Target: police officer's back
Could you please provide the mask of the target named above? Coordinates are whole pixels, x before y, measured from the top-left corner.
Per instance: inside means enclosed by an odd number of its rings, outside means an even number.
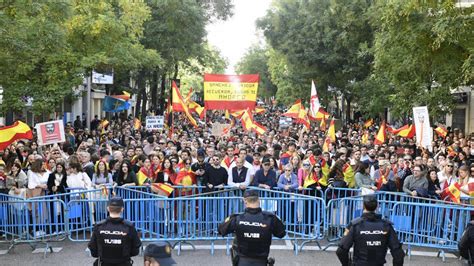
[[[467,227],[464,232],[461,239],[458,244],[459,251],[461,256],[468,261],[469,265],[473,265],[474,263],[474,221],[471,221],[467,226]]]
[[[344,237],[340,242],[336,253],[342,265],[349,265],[349,250],[353,244],[354,249],[353,261],[354,265],[384,265],[387,249],[389,247],[393,258],[393,265],[403,265],[405,254],[390,221],[383,220],[380,215],[375,213],[377,206],[377,200],[374,195],[364,196],[364,211],[363,216],[352,221],[347,229]]]
[[[107,219],[97,223],[94,227],[92,236],[88,246],[93,257],[98,258],[94,263],[94,265],[122,265],[120,266],[132,265],[131,257],[138,255],[141,244],[141,242],[134,226],[132,223],[121,218],[121,214],[123,210],[124,203],[121,198],[111,198],[108,204],[109,217]]]
[[[219,233],[224,236],[231,233],[235,233],[233,248],[233,265],[267,265],[272,236],[273,235],[279,238],[285,237],[286,233],[284,225],[278,217],[272,213],[262,211],[260,207],[259,197],[257,191],[246,191],[244,195],[244,200],[246,209],[244,213],[238,214],[234,214],[227,218],[219,227]]]

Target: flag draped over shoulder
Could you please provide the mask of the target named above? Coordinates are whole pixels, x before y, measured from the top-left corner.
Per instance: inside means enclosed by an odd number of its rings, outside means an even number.
[[[20,121],[16,121],[13,125],[0,128],[0,150],[4,150],[12,143],[17,140],[24,139],[32,139],[33,137],[32,131],[28,125]]]
[[[172,107],[173,111],[178,111],[182,110],[183,111],[190,122],[194,127],[198,127],[196,120],[195,120],[191,114],[187,105],[184,101],[182,96],[175,82],[173,80],[172,85]]]
[[[330,168],[328,164],[325,159],[321,158],[320,157],[320,162],[322,173],[322,178],[319,179],[319,184],[323,186],[327,186],[328,184],[328,177],[330,170]]]
[[[354,188],[356,184],[355,181],[355,175],[354,171],[352,167],[349,163],[346,163],[343,167],[343,172],[344,180],[347,184],[349,189],[350,188]]]
[[[386,139],[386,126],[385,121],[383,121],[377,134],[374,141],[374,144],[379,145],[385,143]]]
[[[175,180],[175,184],[178,185],[187,186],[191,186],[196,184],[196,178],[195,174],[191,171],[183,170],[181,170],[178,174]]]
[[[152,176],[152,172],[151,170],[149,171],[144,168],[145,167],[141,167],[137,174],[136,174],[139,187],[140,186],[142,186],[147,183],[151,183]]]

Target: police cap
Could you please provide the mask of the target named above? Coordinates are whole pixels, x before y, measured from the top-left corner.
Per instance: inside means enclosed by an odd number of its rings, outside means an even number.
[[[172,257],[171,256],[171,251],[172,249],[170,245],[166,243],[162,242],[155,242],[157,243],[152,243],[146,246],[144,253],[145,258],[146,257],[151,257],[155,259],[159,264],[164,266],[169,265],[175,265],[176,263]]]
[[[124,202],[122,198],[120,197],[114,197],[110,199],[108,203],[108,206],[120,207],[124,207]]]
[[[259,195],[258,191],[254,190],[246,190],[243,196],[244,198],[248,198],[252,197],[257,198],[259,197]]]

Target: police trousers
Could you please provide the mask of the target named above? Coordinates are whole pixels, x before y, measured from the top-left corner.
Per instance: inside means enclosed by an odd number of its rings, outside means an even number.
[[[93,266],[131,266],[133,265],[133,261],[131,260],[127,262],[116,263],[112,263],[100,262],[99,259],[96,259],[94,262]]]
[[[244,257],[239,257],[239,259],[238,266],[267,266],[267,260],[259,259]]]

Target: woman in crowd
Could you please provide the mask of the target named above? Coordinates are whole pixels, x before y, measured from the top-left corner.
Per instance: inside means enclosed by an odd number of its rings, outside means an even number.
[[[440,199],[441,197],[442,191],[440,187],[440,183],[437,174],[437,170],[433,168],[428,170],[427,178],[428,180],[428,194],[431,198]]]
[[[331,169],[328,176],[328,187],[341,188],[347,188],[347,184],[344,179],[344,177],[343,168],[345,164],[345,160],[337,160],[334,164],[334,165]]]
[[[49,176],[47,184],[48,188],[48,195],[54,195],[66,193],[67,183],[66,185],[67,173],[66,168],[64,162],[58,161],[55,165],[55,169]],[[61,227],[58,225],[63,223],[64,212],[63,205],[55,202],[50,202],[50,210],[49,208],[50,216],[50,222],[53,227],[53,232],[57,232],[61,231]],[[56,199],[65,201],[65,197],[60,197]]]
[[[12,165],[10,173],[7,176],[7,187],[9,190],[8,194],[14,196],[24,198],[26,198],[26,194],[27,188],[28,178],[25,172],[21,169],[21,164],[18,162],[16,162]]]
[[[92,182],[93,187],[97,189],[105,187],[109,187],[113,185],[113,180],[112,175],[109,171],[108,165],[105,161],[101,160],[100,160],[96,162],[95,167],[95,171],[93,175]]]
[[[298,190],[309,189],[307,193],[314,196],[315,194],[315,190],[317,189],[321,189],[318,182],[322,175],[320,164],[316,163],[313,168],[309,160],[305,160],[302,164],[302,168],[298,170],[298,183],[299,185]]]
[[[287,164],[284,169],[285,169],[283,174],[281,174],[278,180],[277,187],[285,191],[293,191],[297,189],[298,187],[298,179],[297,175],[293,172],[293,167],[289,164]]]
[[[43,162],[42,157],[37,155],[33,158],[36,159],[32,162],[31,167],[27,174],[28,180],[29,197],[42,196],[47,188],[47,183],[50,173],[43,168]]]
[[[363,195],[364,194],[370,194],[374,193],[377,189],[377,188],[374,184],[374,180],[370,177],[369,173],[370,169],[368,164],[364,162],[359,162],[356,166],[356,171],[355,177],[356,183],[356,187],[359,188],[363,189]],[[364,190],[365,188],[366,190],[365,192]]]
[[[165,158],[163,161],[160,173],[159,171],[155,180],[155,183],[165,183],[170,185],[174,184],[174,181],[176,177],[176,173],[173,168],[171,162],[170,158]]]
[[[292,167],[292,170],[295,175],[297,175],[299,170],[301,169],[301,158],[296,152],[291,158],[290,163]]]
[[[155,180],[158,174],[161,170],[161,161],[159,156],[157,155],[159,154],[152,154],[154,155],[150,155],[151,163],[151,170],[153,171],[153,175]]]
[[[468,197],[470,196],[470,191],[474,191],[474,185],[471,183],[474,183],[474,178],[470,176],[470,168],[465,165],[464,165],[459,168],[458,173],[458,182],[461,187],[461,196]]]
[[[71,156],[69,163],[69,173],[66,180],[67,187],[71,189],[78,189],[82,190],[87,189],[91,189],[92,187],[92,183],[88,175],[84,172],[83,171],[82,166],[79,162],[75,156]]]
[[[121,168],[119,169],[117,178],[116,182],[118,186],[134,186],[138,185],[138,181],[137,180],[136,175],[132,170],[131,165],[129,161],[125,161],[121,164]]]
[[[141,166],[137,174],[137,181],[139,186],[142,186],[148,184],[148,185],[152,183],[155,178],[154,172],[153,171],[151,162],[149,158],[145,158],[147,159],[144,159],[142,167]]]

